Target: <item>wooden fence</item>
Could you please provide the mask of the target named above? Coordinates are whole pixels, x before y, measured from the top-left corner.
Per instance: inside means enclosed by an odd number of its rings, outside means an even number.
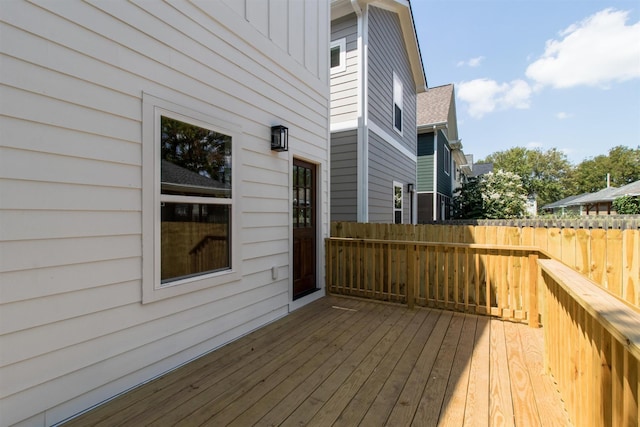
[[[541,287],[545,289],[544,319],[545,365],[555,379],[574,425],[590,427],[637,426],[640,418],[638,401],[640,385],[640,313],[599,288],[591,281],[555,260],[539,260],[542,270]]]
[[[330,293],[364,297],[378,300],[441,308],[495,316],[503,318],[529,322],[533,327],[539,323],[537,287],[538,271],[538,249],[533,247],[511,247],[495,245],[461,244],[389,240],[337,238],[328,238],[326,242],[326,284]]]
[[[331,227],[331,237],[451,243],[537,247],[595,282],[615,295],[640,308],[640,230],[631,228],[623,229],[605,228],[571,228],[479,225],[439,225],[435,224],[415,225],[369,224],[342,222],[334,222]]]

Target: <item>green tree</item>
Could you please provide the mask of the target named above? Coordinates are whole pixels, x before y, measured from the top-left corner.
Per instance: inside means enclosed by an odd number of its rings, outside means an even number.
[[[544,151],[537,149],[529,149],[522,147],[515,147],[510,149],[493,153],[480,163],[492,162],[495,169],[500,169],[517,174],[522,178],[522,183],[527,195],[535,195],[539,207],[570,195],[571,188],[567,188],[567,179],[571,174],[573,168],[564,153],[554,148]]]
[[[609,174],[610,185],[614,187],[619,187],[635,181],[640,180],[640,146],[634,149],[629,147],[621,146],[617,146],[610,149],[608,155],[600,155],[590,159],[586,159],[577,166],[571,175],[570,180],[567,186],[573,189],[574,194],[578,194],[597,191],[607,187],[607,174]]]
[[[527,196],[520,177],[515,173],[499,170],[495,173],[489,173],[465,183],[458,191],[454,199],[454,218],[478,219],[480,218],[491,219],[517,218],[525,215]]]
[[[461,187],[456,190],[453,201],[453,217],[460,219],[478,219],[483,218],[482,187],[482,180],[478,177],[471,177],[467,182],[463,183]]]
[[[615,210],[617,214],[640,214],[640,198],[636,196],[624,196],[617,198],[613,201],[612,205]]]

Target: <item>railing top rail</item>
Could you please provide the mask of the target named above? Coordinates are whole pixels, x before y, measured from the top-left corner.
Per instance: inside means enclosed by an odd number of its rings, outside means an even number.
[[[422,246],[439,247],[467,248],[474,249],[508,251],[531,252],[538,253],[550,258],[552,257],[545,251],[536,246],[497,245],[491,244],[477,244],[471,243],[467,244],[463,243],[439,242],[420,241],[408,240],[399,240],[379,239],[357,238],[330,237],[326,240],[335,241],[371,243],[392,244],[401,244]]]
[[[538,260],[543,271],[554,279],[559,286],[566,292],[592,316],[598,320],[611,334],[640,361],[640,310],[622,301],[584,276],[554,259]]]

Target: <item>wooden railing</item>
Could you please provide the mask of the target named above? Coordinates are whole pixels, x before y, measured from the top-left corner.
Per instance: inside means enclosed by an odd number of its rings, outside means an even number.
[[[544,315],[545,365],[555,379],[573,423],[577,426],[638,426],[639,419],[640,359],[640,312],[601,288],[592,281],[555,260],[539,260],[545,292],[543,311]]]
[[[528,322],[532,326],[538,326],[538,271],[537,260],[541,256],[538,248],[522,246],[506,246],[367,239],[327,238],[326,243],[326,286],[330,293],[364,297],[385,301],[405,303],[411,307],[415,305],[450,309]]]
[[[640,230],[637,219],[630,220],[629,228],[622,229],[610,228],[580,228],[582,221],[563,221],[545,226],[523,226],[489,225],[487,221],[478,223],[482,225],[440,225],[436,224],[414,225],[379,224],[346,222],[332,222],[331,227],[331,237],[453,243],[536,247],[597,283],[599,285],[633,305],[640,307]]]

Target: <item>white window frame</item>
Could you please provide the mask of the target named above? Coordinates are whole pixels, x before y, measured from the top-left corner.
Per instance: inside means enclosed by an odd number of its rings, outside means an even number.
[[[237,159],[237,148],[240,140],[241,128],[226,121],[220,120],[176,103],[143,93],[142,138],[142,255],[143,259],[142,280],[142,302],[147,303],[173,297],[239,280],[241,275],[239,228],[240,228],[238,201],[239,187],[237,177],[240,163]],[[230,136],[232,140],[232,169],[231,173],[232,195],[230,199],[217,199],[214,204],[230,204],[230,268],[223,270],[175,280],[167,283],[161,283],[161,244],[160,239],[161,201],[172,199],[167,195],[161,196],[161,159],[160,126],[161,116],[167,117],[209,129]]]
[[[404,126],[403,125],[404,118],[403,101],[403,84],[401,80],[397,74],[393,71],[393,81],[392,116],[392,127],[398,134],[402,135]],[[396,119],[395,110],[396,104],[399,108],[401,113],[400,116],[400,130],[396,125]]]
[[[451,168],[451,155],[449,147],[445,144],[442,146],[444,147],[443,154],[443,169],[446,175],[450,176]]]
[[[346,38],[342,38],[331,42],[330,47],[330,56],[332,50],[337,47],[339,48],[339,63],[337,66],[331,67],[331,74],[334,74],[346,71]],[[331,63],[331,56],[329,59],[329,63]]]
[[[396,224],[395,220],[396,212],[400,211],[401,215],[400,216],[401,220],[400,224],[404,224],[404,212],[403,214],[404,206],[404,184],[393,180],[393,195],[392,199],[393,217],[393,223]],[[395,204],[395,196],[397,188],[400,188],[401,200],[400,198],[401,203],[401,207],[398,209]]]

